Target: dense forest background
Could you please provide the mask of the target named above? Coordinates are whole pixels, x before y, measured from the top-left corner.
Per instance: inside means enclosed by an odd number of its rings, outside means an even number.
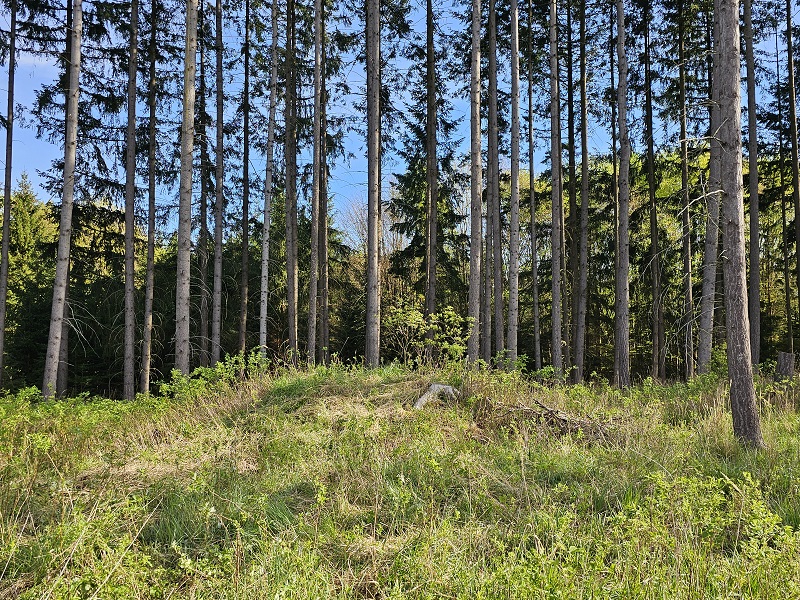
[[[7,130],[25,128],[68,151],[41,174],[52,197],[65,198],[70,144],[69,97],[76,95],[74,184],[57,391],[123,396],[144,390],[177,367],[210,365],[222,355],[259,350],[271,361],[361,361],[375,362],[369,353],[370,265],[378,272],[379,361],[441,361],[465,358],[474,321],[480,326],[479,356],[488,362],[574,378],[620,380],[620,276],[628,281],[629,367],[633,380],[685,378],[724,362],[725,324],[719,238],[719,171],[715,171],[714,72],[719,59],[714,2],[565,2],[447,6],[392,0],[380,4],[378,69],[370,70],[368,10],[348,1],[229,2],[107,1],[56,3],[4,0],[7,22],[0,51],[9,71]],[[798,312],[797,227],[800,208],[794,79],[792,5],[763,1],[742,7],[745,173],[753,360],[769,370],[779,351],[792,352]],[[7,146],[4,241],[7,275],[2,386],[12,389],[41,384],[52,337],[59,234],[64,230],[63,204],[41,201]],[[363,190],[346,202],[335,173],[360,170],[374,126],[372,91],[380,120],[377,246]],[[27,108],[13,104],[14,61],[26,56],[57,62],[62,76],[37,90],[37,103]],[[470,86],[472,15],[479,14],[479,95]],[[470,321],[470,261],[480,253],[480,315]],[[479,98],[481,157],[470,156],[469,110]],[[182,284],[189,285],[188,319],[175,304]],[[470,195],[478,187],[483,217],[471,221]],[[188,364],[183,360],[179,321],[188,321]],[[563,353],[563,366],[552,367],[554,342]],[[70,82],[79,45],[79,88]],[[189,193],[191,220],[177,216]],[[187,114],[187,80],[195,94]],[[189,275],[179,267],[188,255]]]

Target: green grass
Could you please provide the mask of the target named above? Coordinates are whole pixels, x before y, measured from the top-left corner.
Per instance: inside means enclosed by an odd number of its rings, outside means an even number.
[[[0,401],[0,598],[717,598],[800,598],[800,426],[794,388],[763,381],[759,385],[766,450],[757,453],[741,448],[732,437],[725,390],[713,376],[684,385],[661,386],[648,382],[624,394],[607,386],[545,387],[514,373],[409,371],[395,365],[369,372],[340,366],[308,372],[281,371],[238,385],[224,366],[192,378],[176,378],[159,397],[143,397],[129,403],[87,398],[45,402],[31,389]],[[532,404],[531,400],[603,422],[610,433],[603,439],[581,430],[563,435],[506,407]],[[433,404],[418,412],[410,406],[432,380],[457,386],[463,393],[460,401]]]

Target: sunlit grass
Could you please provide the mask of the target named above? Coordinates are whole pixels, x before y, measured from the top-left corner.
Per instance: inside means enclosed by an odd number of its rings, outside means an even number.
[[[84,398],[47,403],[30,390],[0,401],[0,598],[598,598],[800,597],[800,420],[795,408],[794,388],[763,381],[759,385],[767,450],[757,453],[741,448],[732,436],[724,386],[713,376],[667,387],[647,382],[625,393],[600,384],[572,387],[543,385],[516,373],[467,372],[456,366],[443,371],[410,371],[395,365],[372,371],[338,366],[310,371],[265,372],[247,383],[236,383],[237,366],[225,365],[192,378],[176,378],[159,397],[142,397],[130,403]],[[486,416],[494,407],[532,405],[531,400],[600,422],[609,434],[601,439],[580,431],[565,436],[512,412]],[[434,381],[457,386],[461,399],[412,410],[413,401]]]

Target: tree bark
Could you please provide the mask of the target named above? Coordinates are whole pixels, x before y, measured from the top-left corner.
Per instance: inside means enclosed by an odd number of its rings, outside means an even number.
[[[646,15],[644,50],[645,86],[645,134],[647,146],[647,173],[650,226],[650,237],[651,245],[650,260],[652,295],[652,358],[651,377],[655,380],[664,379],[666,375],[665,370],[665,343],[661,281],[661,260],[658,223],[656,193],[654,136],[652,91],[651,50],[650,32],[652,15],[649,3],[645,8]]]
[[[511,26],[511,183],[509,251],[509,282],[508,329],[507,336],[508,360],[512,367],[517,358],[518,350],[517,344],[519,315],[519,248],[520,226],[519,220],[520,200],[519,186],[520,140],[519,89],[519,39],[518,6],[517,0],[511,0],[510,12]]]
[[[10,235],[12,192],[13,138],[15,112],[14,107],[14,95],[16,60],[16,28],[18,5],[17,0],[10,0],[10,24],[8,44],[9,59],[8,72],[8,82],[6,136],[3,209],[2,246],[0,258],[0,387],[2,387],[4,366],[5,337],[7,305],[10,240]]]
[[[197,121],[200,158],[200,171],[199,232],[197,254],[198,258],[200,295],[199,364],[204,367],[208,366],[210,361],[209,342],[209,313],[211,301],[211,293],[208,283],[208,250],[209,242],[208,219],[208,206],[210,165],[208,148],[206,99],[208,94],[208,89],[206,85],[206,26],[204,5],[200,4],[198,8],[198,19],[199,81],[199,96],[198,100],[200,117]]]
[[[64,172],[58,246],[50,326],[42,390],[44,397],[51,397],[56,390],[58,369],[61,349],[69,274],[70,251],[77,142],[77,131],[82,29],[82,7],[81,0],[71,0],[72,25],[70,35],[69,83],[66,92],[66,118]]]
[[[311,193],[311,249],[309,275],[309,303],[307,327],[307,360],[310,366],[315,364],[319,271],[319,260],[320,196],[322,164],[321,157],[321,120],[322,74],[322,0],[315,0],[314,7],[314,73],[313,130],[312,186]]]
[[[249,291],[249,203],[250,189],[249,172],[250,150],[250,12],[250,0],[245,0],[244,47],[243,115],[243,175],[242,198],[242,250],[239,327],[238,351],[243,354],[247,351],[247,326]]]
[[[530,182],[529,189],[530,218],[531,254],[533,314],[534,326],[534,362],[536,370],[540,370],[542,366],[539,294],[538,267],[538,242],[536,228],[536,206],[534,160],[534,121],[533,98],[533,47],[532,43],[533,9],[533,3],[529,2],[527,20],[529,33],[528,40],[528,68],[527,72],[528,94],[528,143],[529,177]]]
[[[630,270],[629,243],[630,186],[629,177],[631,150],[627,124],[627,59],[625,49],[625,13],[623,0],[616,0],[617,20],[617,47],[619,78],[617,92],[617,105],[620,139],[618,221],[618,238],[619,262],[616,274],[615,345],[615,384],[622,389],[630,386],[630,329],[629,274]]]
[[[329,287],[328,212],[328,175],[327,152],[327,97],[326,74],[327,56],[325,40],[326,34],[325,3],[322,7],[322,35],[323,41],[321,53],[322,64],[321,79],[321,130],[320,180],[319,259],[320,334],[317,341],[319,361],[326,365],[330,364],[330,326]]]
[[[156,28],[157,20],[157,0],[151,0],[151,9],[150,38],[148,51],[149,59],[148,106],[149,110],[148,121],[148,213],[146,274],[143,323],[142,358],[142,366],[140,386],[142,393],[149,394],[152,348],[154,283],[155,245],[155,206],[156,186],[155,176],[156,166],[155,162],[156,142],[156,86],[157,50]]]
[[[560,99],[558,73],[558,47],[557,0],[550,0],[549,25],[550,94],[551,139],[552,209],[552,221],[551,234],[552,256],[552,362],[556,376],[563,376],[561,302],[562,228],[563,212],[561,192],[561,148]]]
[[[577,298],[577,307],[575,319],[574,352],[574,361],[575,367],[574,378],[577,383],[583,382],[584,376],[586,326],[586,317],[588,297],[588,220],[589,198],[589,161],[588,138],[588,112],[586,26],[586,0],[581,0],[580,47],[580,99],[581,121],[581,198],[579,232],[579,248],[577,289],[575,293]]]
[[[380,9],[379,0],[367,0],[366,27],[366,53],[368,130],[367,137],[368,171],[368,212],[366,326],[365,361],[368,367],[378,367],[380,360],[380,291],[379,268],[380,220],[380,145],[381,141],[380,120]]]
[[[713,73],[717,70],[720,58],[719,53],[717,15],[715,11],[712,38],[709,45],[711,49],[710,65],[708,77],[711,101],[709,110],[710,118],[709,136],[710,140],[709,178],[707,198],[707,213],[702,272],[703,277],[699,325],[697,368],[699,373],[708,373],[712,351],[715,307],[716,303],[716,288],[719,230],[719,191],[721,187],[720,178],[720,146],[718,138],[719,120],[719,91],[713,83]]]
[[[486,227],[483,251],[483,285],[482,312],[483,318],[481,344],[483,360],[488,364],[491,362],[492,354],[492,314],[491,310],[492,286],[492,213],[488,196],[488,181],[490,177],[487,166],[487,190],[486,213]]]
[[[792,8],[791,0],[787,0],[786,7],[787,80],[789,100],[790,147],[791,151],[792,179],[793,200],[795,215],[800,215],[800,167],[798,153],[798,141],[797,120],[795,79],[793,53],[793,41]],[[795,227],[796,249],[800,248],[800,219],[795,218]],[[800,260],[796,261],[798,289],[800,289]]]
[[[138,0],[131,0],[128,83],[127,88],[126,168],[125,203],[125,262],[124,307],[125,311],[123,374],[123,394],[125,399],[132,400],[135,396],[135,332],[136,328],[135,317],[135,252],[134,243],[135,225],[134,218],[136,189],[135,185],[136,167],[136,104],[138,53]]]
[[[298,364],[298,263],[297,226],[297,94],[295,35],[295,0],[287,0],[286,83],[285,144],[286,187],[285,194],[285,227],[287,278],[288,357],[292,364]]]
[[[566,146],[568,163],[567,167],[568,179],[567,191],[569,210],[563,235],[564,239],[564,259],[565,263],[563,296],[564,302],[563,314],[564,326],[563,334],[564,340],[564,358],[565,368],[573,380],[575,375],[573,368],[574,349],[573,345],[576,335],[577,317],[578,241],[578,221],[576,174],[576,155],[574,85],[574,58],[572,33],[573,29],[573,0],[566,0],[566,42],[567,134],[568,142]],[[567,252],[567,239],[569,244]]]
[[[683,2],[681,1],[678,8],[679,62],[679,103],[680,113],[681,179],[683,204],[681,213],[682,221],[682,238],[684,293],[683,321],[684,337],[684,354],[685,376],[687,380],[694,377],[693,318],[692,278],[691,235],[688,160],[687,118],[686,94],[685,39],[685,19]]]
[[[488,32],[489,38],[488,75],[489,79],[488,143],[487,163],[489,188],[487,196],[492,214],[492,255],[494,302],[494,323],[495,353],[500,354],[505,350],[504,329],[503,270],[501,220],[499,190],[499,138],[498,115],[497,74],[497,51],[496,42],[497,32],[495,0],[489,0]]]
[[[784,150],[782,130],[779,126],[777,134],[779,144],[778,157],[779,187],[780,191],[782,236],[784,287],[784,300],[787,329],[787,350],[790,353],[794,354],[793,335],[792,310],[790,276],[789,243],[787,222],[786,199],[786,192],[784,176]],[[780,76],[780,60],[778,34],[776,27],[776,87],[779,91],[781,87]],[[778,117],[778,122],[783,123],[783,116],[781,94],[776,94]]]
[[[471,140],[470,157],[471,172],[470,189],[471,194],[470,215],[470,270],[468,308],[468,315],[471,320],[468,344],[468,358],[471,363],[479,359],[480,338],[481,256],[482,234],[482,184],[481,130],[480,103],[481,81],[480,37],[481,27],[481,0],[472,0],[471,39],[470,115]]]
[[[432,0],[427,0],[426,11],[426,200],[426,274],[425,297],[425,316],[429,324],[436,311],[436,286],[438,209],[437,117],[436,96],[436,62],[434,40],[434,17]],[[425,334],[429,344],[433,343],[433,329],[429,328]],[[425,354],[430,358],[432,348],[428,345]]]
[[[747,95],[748,109],[748,149],[749,169],[750,237],[749,244],[750,264],[748,294],[748,310],[750,321],[751,352],[753,364],[760,364],[760,287],[759,214],[758,132],[757,117],[754,38],[752,22],[752,0],[743,0],[743,6],[745,30],[744,35],[746,46]]]
[[[728,370],[731,381],[730,395],[734,434],[743,444],[757,448],[764,447],[753,380],[747,307],[741,139],[739,0],[716,0],[718,8],[719,38],[719,67],[715,72],[714,87],[718,90],[720,111],[719,140],[721,149],[720,176],[722,187],[723,245],[725,249],[723,264],[725,295]]]
[[[214,256],[211,335],[211,363],[216,364],[221,359],[222,293],[222,246],[224,210],[224,97],[223,60],[224,47],[223,42],[223,9],[222,0],[217,0],[215,10],[216,104],[216,132],[215,177],[214,232]]]
[[[271,214],[273,186],[275,126],[277,107],[278,46],[278,3],[273,1],[271,9],[271,67],[269,89],[269,111],[267,137],[263,226],[261,268],[260,311],[259,320],[259,345],[263,356],[266,356],[267,344],[268,322],[269,278],[269,253]]]

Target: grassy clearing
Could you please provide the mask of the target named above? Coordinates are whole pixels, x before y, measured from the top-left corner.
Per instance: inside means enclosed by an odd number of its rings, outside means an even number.
[[[732,437],[724,390],[713,377],[667,388],[647,383],[625,394],[602,385],[546,388],[513,373],[412,372],[393,366],[369,372],[341,367],[304,372],[280,372],[237,386],[224,366],[191,379],[177,378],[160,397],[125,403],[85,398],[45,403],[32,390],[0,401],[0,598],[677,598],[741,597],[800,598],[800,427],[793,391],[765,382],[760,387],[767,450],[757,454],[740,448]],[[606,423],[612,433],[606,440],[578,433],[562,436],[501,406],[525,405],[529,398]],[[462,400],[414,410],[409,406],[433,380],[461,388]]]

